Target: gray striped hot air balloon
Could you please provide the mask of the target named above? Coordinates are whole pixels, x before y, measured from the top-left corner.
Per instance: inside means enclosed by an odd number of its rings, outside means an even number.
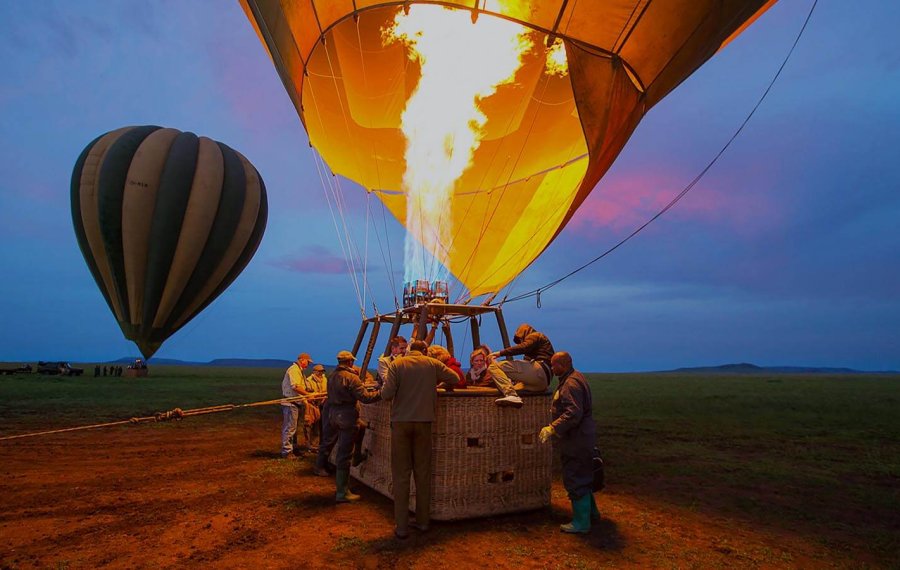
[[[72,174],[71,203],[74,229],[85,261],[125,335],[137,344],[146,359],[153,355],[164,341],[218,297],[246,266],[260,243],[267,221],[267,201],[264,183],[257,170],[244,156],[224,144],[195,134],[156,126],[123,127],[95,138],[81,153]]]

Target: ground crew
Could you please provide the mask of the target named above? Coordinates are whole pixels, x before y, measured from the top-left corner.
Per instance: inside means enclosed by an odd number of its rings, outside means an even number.
[[[592,414],[592,397],[590,388],[581,372],[574,370],[571,356],[566,352],[556,352],[551,359],[552,373],[558,377],[558,385],[553,397],[551,406],[552,422],[542,429],[539,436],[541,443],[546,443],[552,439],[560,448],[563,472],[563,483],[572,504],[573,522],[559,526],[562,533],[589,533],[592,520],[599,520],[599,513],[593,495],[593,452],[596,442],[596,429]]]
[[[295,437],[301,415],[305,408],[294,403],[281,403],[283,418],[283,423],[281,435],[281,458],[286,459],[291,459],[295,457],[294,453]],[[307,368],[311,360],[309,353],[301,353],[296,360],[285,372],[282,383],[282,397],[288,398],[305,395],[303,370]]]
[[[379,401],[382,395],[379,390],[370,391],[366,388],[353,367],[355,356],[348,351],[340,351],[337,356],[338,365],[329,378],[327,384],[327,397],[322,413],[322,422],[323,432],[313,473],[320,476],[328,476],[327,465],[332,449],[336,446],[336,502],[343,503],[354,501],[361,498],[349,489],[349,471],[359,415],[356,402],[368,404]]]

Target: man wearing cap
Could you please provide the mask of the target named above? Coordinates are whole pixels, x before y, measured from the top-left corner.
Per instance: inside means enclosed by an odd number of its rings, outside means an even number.
[[[351,459],[359,414],[357,407],[357,401],[365,404],[376,402],[382,398],[379,390],[370,391],[366,388],[353,367],[355,356],[347,350],[338,353],[337,357],[338,365],[327,380],[327,396],[322,415],[323,434],[314,469],[316,475],[327,476],[327,461],[336,444],[336,502],[344,503],[360,499],[348,488]]]
[[[322,423],[321,422],[321,412],[327,388],[327,379],[325,375],[325,366],[318,364],[312,368],[312,374],[305,377],[304,382],[305,395],[310,397],[302,407],[303,413],[303,432],[305,447],[313,452],[317,452],[320,441]]]
[[[422,531],[427,530],[430,518],[431,484],[432,426],[434,421],[437,397],[436,386],[443,382],[451,386],[459,382],[458,374],[438,360],[425,355],[426,343],[421,340],[411,341],[409,354],[397,359],[388,367],[382,394],[383,399],[392,401],[391,412],[391,467],[396,529],[394,534],[401,539],[408,537],[410,525]],[[416,488],[416,522],[414,526],[409,524],[410,474],[414,477]]]
[[[306,407],[294,403],[281,403],[283,418],[281,456],[284,460],[294,458],[294,452],[295,436],[297,432],[299,417]],[[309,353],[301,353],[293,364],[285,372],[282,383],[282,397],[290,398],[306,394],[305,381],[303,370],[307,368],[311,360]]]

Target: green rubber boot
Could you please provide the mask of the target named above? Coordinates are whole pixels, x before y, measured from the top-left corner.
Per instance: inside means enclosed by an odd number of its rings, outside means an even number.
[[[349,490],[349,469],[340,469],[336,471],[336,484],[337,490],[335,499],[337,503],[346,503],[356,501],[362,498],[358,495]]]
[[[601,517],[595,498],[593,494],[591,494],[591,504],[590,519],[592,523],[600,521]]]
[[[591,513],[591,504],[592,496],[590,493],[572,501],[573,515],[573,522],[561,525],[560,530],[565,533],[585,534],[589,533],[591,525],[590,521]]]

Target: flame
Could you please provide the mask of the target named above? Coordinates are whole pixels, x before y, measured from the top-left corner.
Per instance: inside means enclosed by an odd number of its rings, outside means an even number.
[[[469,166],[484,136],[484,126],[488,119],[479,107],[480,102],[495,93],[499,86],[513,82],[525,55],[534,45],[526,27],[503,19],[483,16],[473,23],[470,11],[423,4],[411,5],[408,13],[399,10],[391,26],[382,31],[384,43],[401,42],[407,46],[409,58],[420,65],[421,76],[402,113],[401,129],[406,139],[406,168],[402,182],[407,198],[407,235],[405,244],[406,280],[445,277],[450,252],[445,249],[450,242],[452,195],[456,182]],[[429,252],[433,253],[444,267],[429,271]]]
[[[564,76],[568,74],[568,69],[567,60],[564,43],[558,38],[550,47],[546,54],[545,73],[548,75]]]

